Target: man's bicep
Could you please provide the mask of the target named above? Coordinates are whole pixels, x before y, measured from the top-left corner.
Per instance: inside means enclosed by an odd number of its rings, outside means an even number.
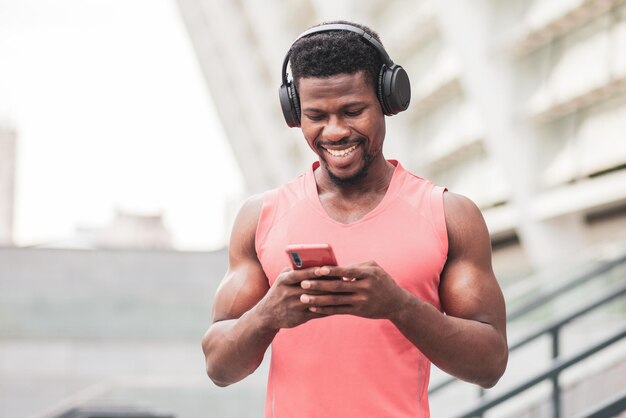
[[[441,282],[440,291],[440,298],[443,310],[448,315],[460,318],[473,320],[494,325],[500,327],[504,324],[505,315],[504,300],[499,286],[492,272],[481,269],[477,269],[473,266],[463,266],[461,262],[456,266],[447,266]]]
[[[229,319],[233,319],[238,318],[258,303],[268,291],[269,285],[266,277],[260,265],[252,261],[244,263],[241,263],[234,268],[230,268],[217,290],[214,300],[212,317],[213,322]]]
[[[499,328],[503,327],[505,319],[504,299],[492,269],[491,260],[491,246],[488,231],[479,209],[468,199],[458,195],[446,193],[444,198],[449,244],[448,260],[441,277],[440,296],[444,311],[449,315],[491,324]]]
[[[213,304],[213,322],[237,318],[250,309],[266,294],[269,287],[268,281],[256,254],[255,243],[256,228],[262,207],[262,196],[254,196],[244,203],[235,220],[229,243],[229,263],[228,270],[216,293]]]

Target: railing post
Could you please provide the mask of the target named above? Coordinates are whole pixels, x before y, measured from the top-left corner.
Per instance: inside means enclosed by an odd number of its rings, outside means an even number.
[[[559,374],[557,373],[551,378],[553,387],[552,397],[553,409],[553,418],[561,418],[560,392],[559,379]]]
[[[561,392],[559,382],[559,373],[557,372],[551,377],[552,385],[552,393],[553,415],[554,418],[561,418],[560,398]],[[554,360],[558,358],[560,349],[559,339],[559,335],[561,327],[555,327],[550,333],[552,338],[552,359]]]
[[[486,391],[484,388],[480,387],[478,392],[479,396],[479,399],[483,399],[486,393]],[[484,416],[484,412],[482,412],[475,416],[478,418],[483,418]]]

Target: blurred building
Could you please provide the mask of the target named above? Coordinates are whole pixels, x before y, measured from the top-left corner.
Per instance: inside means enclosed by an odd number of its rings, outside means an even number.
[[[0,246],[8,246],[13,245],[14,210],[15,184],[16,138],[16,132],[10,128],[0,126]]]
[[[164,223],[163,214],[159,213],[150,215],[140,215],[117,210],[114,218],[111,223],[107,227],[100,229],[93,229],[83,228],[78,231],[92,236],[95,245],[99,248],[128,248],[149,250],[164,249],[172,249],[172,239],[171,234]]]
[[[277,96],[282,60],[293,39],[306,28],[322,21],[344,18],[369,25],[380,34],[391,57],[408,71],[412,85],[412,102],[408,111],[388,119],[387,158],[400,158],[409,169],[474,200],[482,209],[492,236],[495,267],[501,277],[515,277],[572,255],[600,241],[623,238],[626,227],[626,145],[622,128],[626,115],[626,12],[624,0],[488,1],[467,2],[456,0],[403,2],[376,0],[329,2],[322,0],[277,1],[178,0],[208,85],[250,193],[271,188],[303,171],[314,158],[298,130],[285,127]]]
[[[47,243],[35,246],[41,248],[90,249],[112,249],[147,250],[173,250],[173,236],[167,227],[162,213],[146,214],[133,213],[117,209],[113,218],[107,225],[102,227],[84,226],[77,227],[75,231],[70,236]]]

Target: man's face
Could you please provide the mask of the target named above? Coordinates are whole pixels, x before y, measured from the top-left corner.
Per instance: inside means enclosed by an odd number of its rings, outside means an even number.
[[[382,148],[385,132],[385,123],[383,113],[373,88],[366,80],[365,73],[361,71],[354,74],[340,74],[325,78],[301,78],[298,87],[302,111],[301,120],[301,129],[309,145],[318,155],[323,166],[336,184],[354,184],[367,175],[367,169],[376,158],[382,158]]]

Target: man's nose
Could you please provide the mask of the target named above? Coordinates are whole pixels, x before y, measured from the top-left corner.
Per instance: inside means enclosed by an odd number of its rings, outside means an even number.
[[[343,119],[343,118],[335,116],[331,116],[327,124],[324,129],[324,140],[333,141],[338,141],[342,139],[346,138],[350,136],[350,130],[348,126]]]

